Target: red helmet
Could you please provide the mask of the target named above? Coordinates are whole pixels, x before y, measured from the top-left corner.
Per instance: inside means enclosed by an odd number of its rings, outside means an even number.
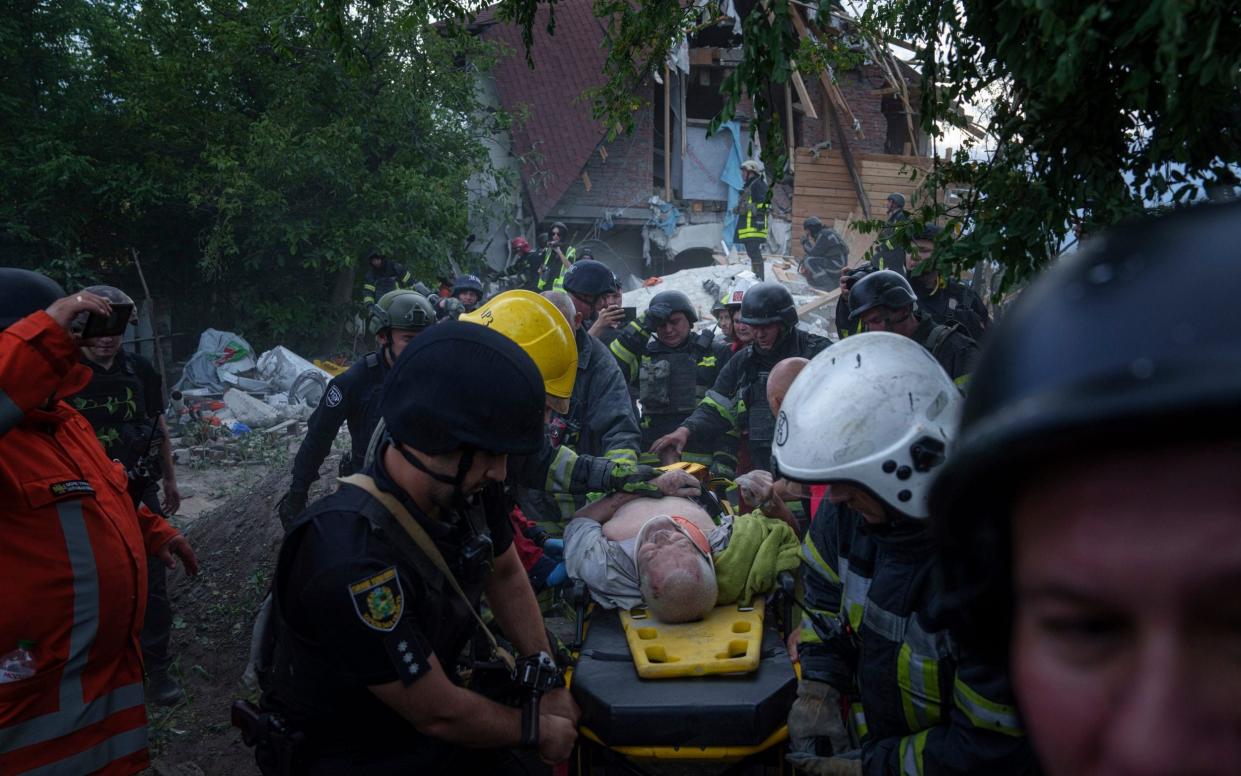
[[[510,245],[513,250],[520,253],[527,253],[532,250],[527,240],[523,236],[519,236],[512,239]]]

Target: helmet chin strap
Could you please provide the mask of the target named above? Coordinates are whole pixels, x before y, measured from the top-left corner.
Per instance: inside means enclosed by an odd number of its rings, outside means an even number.
[[[407,463],[439,482],[453,487],[453,503],[455,508],[464,509],[468,507],[466,496],[462,488],[465,478],[473,463],[475,454],[474,447],[464,446],[455,477],[433,471],[422,461],[397,442],[394,447]]]

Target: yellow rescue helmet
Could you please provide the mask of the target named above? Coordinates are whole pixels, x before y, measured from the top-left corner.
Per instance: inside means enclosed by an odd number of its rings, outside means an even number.
[[[549,404],[560,413],[567,414],[578,367],[578,351],[573,331],[568,321],[552,302],[536,293],[524,290],[511,290],[495,296],[472,312],[462,314],[458,320],[487,326],[503,334],[516,343],[532,358],[542,375]]]

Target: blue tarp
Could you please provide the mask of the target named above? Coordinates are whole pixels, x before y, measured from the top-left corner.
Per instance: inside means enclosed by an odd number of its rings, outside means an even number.
[[[725,214],[723,228],[723,240],[730,245],[734,244],[738,217],[735,211],[738,204],[744,183],[740,164],[745,160],[742,153],[742,133],[740,125],[734,120],[721,125],[721,130],[729,132],[732,137],[732,145],[719,179],[728,186],[727,210]]]

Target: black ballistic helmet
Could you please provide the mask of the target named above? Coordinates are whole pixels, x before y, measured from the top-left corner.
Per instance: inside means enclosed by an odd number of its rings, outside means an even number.
[[[543,447],[545,392],[543,380],[533,360],[512,340],[484,326],[446,320],[430,327],[407,345],[385,381],[381,408],[387,430],[395,441],[433,456],[465,447],[495,453],[531,455]]]
[[[594,297],[618,290],[620,286],[612,271],[605,265],[595,260],[583,259],[576,262],[566,271],[563,283],[564,289],[570,293]]]
[[[951,606],[963,612],[967,635],[978,647],[1002,658],[1008,647],[1012,601],[1009,515],[1012,503],[1029,475],[1047,462],[1069,463],[1102,453],[1176,443],[1241,438],[1241,264],[1241,203],[1198,206],[1163,218],[1149,219],[1107,232],[1081,253],[1067,257],[1036,280],[994,328],[972,380],[953,453],[930,490],[930,506]],[[1159,315],[1151,315],[1152,300],[1159,300]]]
[[[759,325],[780,322],[790,329],[797,325],[798,315],[791,293],[781,284],[774,282],[763,282],[754,285],[746,292],[742,302],[740,321],[747,325]]]
[[[0,268],[0,329],[6,328],[36,311],[45,309],[57,300],[66,296],[64,290],[54,281],[39,273],[19,268]]]
[[[689,297],[682,292],[673,290],[660,292],[651,298],[647,311],[647,317],[654,321],[661,321],[666,320],[675,312],[683,312],[691,324],[695,323],[698,319],[696,311]]]
[[[849,292],[850,320],[855,321],[868,310],[880,306],[895,310],[917,303],[917,298],[909,282],[900,274],[891,270],[879,270],[868,274],[856,281]]]

